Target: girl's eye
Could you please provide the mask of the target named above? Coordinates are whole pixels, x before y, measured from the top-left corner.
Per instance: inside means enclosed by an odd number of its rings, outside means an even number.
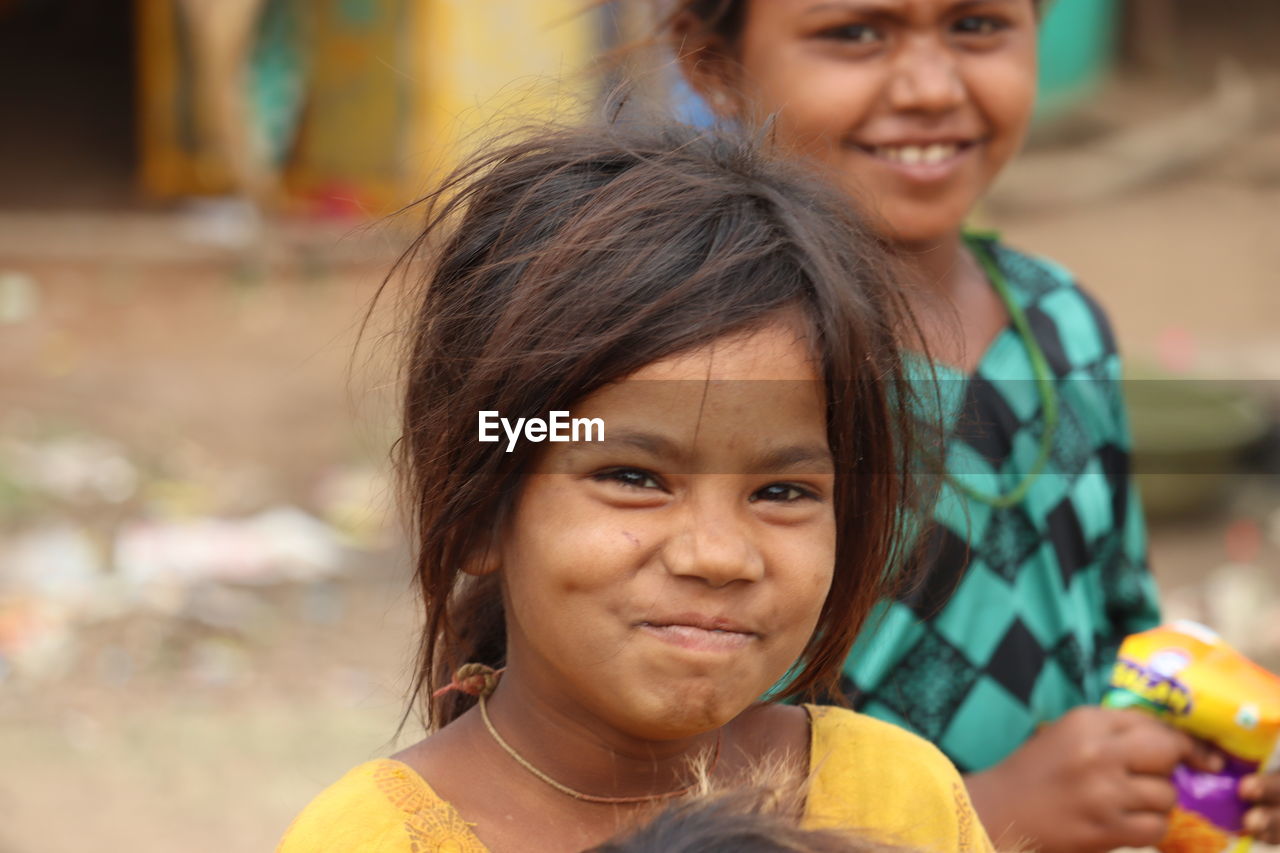
[[[763,487],[750,497],[751,502],[764,501],[782,503],[792,503],[802,500],[815,498],[814,494],[810,491],[794,484],[784,483],[776,483]]]
[[[953,28],[956,32],[966,35],[972,35],[983,36],[992,35],[1006,28],[1008,23],[1000,19],[988,16],[974,15],[959,19],[954,23]]]
[[[640,489],[660,489],[661,485],[653,475],[641,469],[629,468],[618,468],[601,472],[594,476],[596,480],[604,482],[615,482],[629,488]]]
[[[826,39],[854,44],[872,44],[881,40],[881,34],[872,26],[861,24],[851,24],[832,28],[822,32],[821,36]]]

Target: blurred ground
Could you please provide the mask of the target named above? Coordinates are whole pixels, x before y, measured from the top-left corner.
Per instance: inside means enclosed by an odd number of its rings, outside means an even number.
[[[0,335],[0,546],[7,571],[45,571],[38,547],[19,554],[14,546],[39,532],[62,568],[43,575],[53,608],[21,595],[0,607],[0,702],[0,851],[121,850],[268,850],[298,805],[351,761],[383,753],[399,719],[411,628],[404,560],[383,531],[389,500],[383,475],[392,414],[380,385],[393,382],[376,322],[358,351],[355,336],[387,262],[380,238],[347,237],[340,245],[313,237],[276,253],[265,275],[212,248],[184,244],[180,217],[124,214],[99,219],[25,216],[13,228],[0,223],[0,289],[23,308]],[[272,507],[287,507],[315,523],[284,534],[304,537],[293,555],[296,582],[283,582],[250,553],[238,562],[245,582],[163,580],[144,602],[122,593],[107,607],[81,606],[79,585],[112,556],[107,543],[139,518],[157,526],[210,517],[234,519]],[[127,462],[126,477],[102,478],[111,460]],[[69,545],[57,537],[65,520],[83,535]],[[206,566],[196,558],[177,561],[195,576]],[[193,547],[217,547],[216,529]]]
[[[392,424],[390,354],[379,319],[353,358],[359,322],[399,238],[392,232],[289,226],[278,232],[269,256],[247,263],[216,245],[189,243],[188,215],[125,210],[100,214],[0,212],[0,459],[14,469],[0,479],[0,539],[44,531],[46,545],[90,567],[106,560],[114,537],[141,518],[155,531],[200,518],[240,519],[275,507],[299,545],[283,574],[245,555],[235,582],[219,576],[124,590],[108,609],[78,602],[75,573],[50,581],[71,605],[49,611],[28,600],[0,611],[0,650],[44,630],[47,646],[29,645],[0,669],[0,853],[269,850],[297,809],[348,766],[387,752],[401,712],[414,619],[403,557],[386,527],[385,455]],[[1075,207],[990,213],[1011,242],[1058,259],[1074,269],[1109,308],[1130,359],[1166,365],[1172,346],[1182,368],[1217,378],[1280,380],[1280,294],[1273,271],[1280,268],[1280,128],[1265,124],[1232,141],[1220,155],[1159,182]],[[1280,501],[1275,474],[1261,464],[1234,477],[1229,497],[1204,514],[1160,523],[1152,531],[1153,564],[1172,611],[1210,620],[1228,632],[1247,628],[1250,650],[1272,666],[1280,665]],[[1108,90],[1090,121],[1122,124],[1128,115],[1193,99],[1194,79],[1160,90],[1120,83]],[[72,471],[44,464],[52,447],[83,461]],[[198,534],[252,542],[253,530],[217,528]],[[186,554],[190,574],[208,571],[197,555]],[[67,540],[63,519],[85,534]],[[1029,156],[1056,157],[1052,145]]]

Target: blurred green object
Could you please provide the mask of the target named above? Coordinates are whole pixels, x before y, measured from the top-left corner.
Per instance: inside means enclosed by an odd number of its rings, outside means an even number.
[[[1181,517],[1218,508],[1229,497],[1242,472],[1242,455],[1265,437],[1272,426],[1263,400],[1243,382],[1174,377],[1147,368],[1131,371],[1124,385],[1133,435],[1133,463],[1147,516],[1155,520]]]
[[[1115,55],[1119,20],[1119,7],[1115,0],[1057,0],[1048,5],[1040,36],[1039,98],[1036,109],[1036,121],[1045,121],[1057,118],[1092,95],[1110,68]]]
[[[306,98],[308,56],[305,45],[307,38],[305,19],[308,12],[304,4],[275,0],[266,4],[259,22],[257,36],[250,61],[248,100],[252,107],[253,127],[259,149],[274,171],[283,168],[296,142]]]

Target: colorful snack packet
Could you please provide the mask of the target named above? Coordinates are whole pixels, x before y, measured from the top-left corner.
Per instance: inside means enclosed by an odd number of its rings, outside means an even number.
[[[1182,765],[1173,776],[1180,803],[1171,817],[1169,833],[1158,848],[1163,853],[1242,853],[1251,842],[1239,839],[1244,815],[1252,805],[1237,795],[1240,779],[1261,769],[1268,770],[1280,764],[1280,677],[1257,666],[1226,644],[1216,633],[1198,624],[1182,621],[1130,636],[1122,642],[1103,706],[1143,710],[1220,749],[1226,760],[1223,771],[1205,774]]]

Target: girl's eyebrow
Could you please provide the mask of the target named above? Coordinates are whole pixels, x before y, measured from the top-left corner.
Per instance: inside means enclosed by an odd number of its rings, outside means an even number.
[[[831,452],[825,445],[809,444],[807,445],[789,445],[765,451],[753,458],[748,466],[749,471],[763,473],[787,470],[811,465],[816,473],[829,474],[834,473],[835,467]]]
[[[899,4],[893,0],[825,0],[808,7],[803,14],[815,14],[833,12],[851,12],[875,14],[892,14],[898,11]]]
[[[814,14],[835,11],[859,11],[880,10],[884,9],[884,2],[854,2],[854,0],[826,0],[810,6],[804,10],[803,14]]]
[[[767,449],[750,457],[745,467],[747,471],[755,473],[770,473],[805,466],[811,467],[818,473],[833,473],[835,467],[829,448],[818,444],[796,444]],[[608,450],[611,446],[626,445],[656,458],[686,465],[690,462],[690,454],[684,446],[660,434],[638,430],[611,431],[604,441],[591,443],[591,448]],[[581,449],[589,450],[585,444]]]
[[[615,445],[626,445],[657,458],[679,462],[688,461],[688,452],[676,442],[660,434],[639,430],[624,430],[610,430],[603,441],[593,443],[594,447],[607,449]]]
[[[641,451],[647,455],[659,458],[681,460],[687,456],[681,445],[675,441],[660,434],[641,430],[607,427],[604,439],[577,442],[566,445],[566,450],[571,453],[615,450],[622,446]]]
[[[971,7],[997,5],[1013,5],[1022,1],[1020,0],[959,0],[952,8],[953,10],[964,9]]]
[[[837,11],[890,14],[900,10],[893,0],[825,0],[807,8],[803,14],[814,14]],[[1011,5],[1022,1],[1020,0],[958,0],[947,10],[950,12],[983,5]]]

